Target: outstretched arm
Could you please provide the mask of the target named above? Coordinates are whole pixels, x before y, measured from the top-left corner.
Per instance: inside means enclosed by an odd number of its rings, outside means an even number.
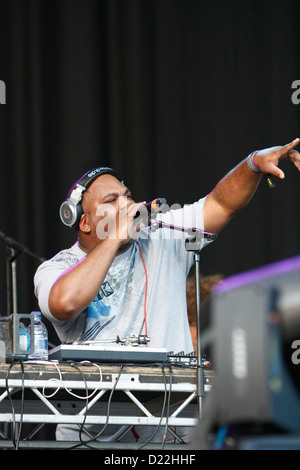
[[[249,166],[247,159],[244,160],[226,175],[215,187],[206,199],[204,209],[204,223],[206,231],[217,233],[223,229],[235,214],[245,207],[250,201],[256,191],[263,174],[268,174],[276,176],[282,179],[285,177],[284,173],[278,166],[279,162],[284,159],[288,159],[293,162],[297,169],[300,171],[300,154],[293,148],[299,143],[300,139],[298,138],[286,145],[274,147],[254,152]]]

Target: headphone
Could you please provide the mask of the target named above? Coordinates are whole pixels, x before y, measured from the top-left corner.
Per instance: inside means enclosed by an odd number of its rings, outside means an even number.
[[[75,183],[73,185],[69,192],[70,196],[61,204],[59,212],[61,220],[66,226],[70,227],[74,227],[78,226],[83,210],[81,204],[83,194],[92,183],[96,179],[100,176],[104,174],[110,174],[114,176],[123,183],[123,181],[120,177],[116,171],[109,167],[99,167],[91,170],[86,173]]]

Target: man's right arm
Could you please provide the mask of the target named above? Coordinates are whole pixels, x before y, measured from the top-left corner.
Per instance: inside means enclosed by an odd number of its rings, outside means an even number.
[[[57,320],[67,321],[75,319],[96,297],[103,283],[107,273],[113,261],[122,248],[126,246],[139,228],[139,226],[132,223],[137,210],[141,207],[143,203],[128,203],[127,200],[123,207],[125,216],[122,218],[118,212],[115,217],[106,238],[99,240],[83,259],[63,273],[56,281],[51,288],[48,301],[48,306],[51,313]],[[92,237],[97,237],[94,232]]]
[[[110,266],[118,252],[120,245],[119,240],[107,238],[93,248],[88,255],[71,267],[59,277],[52,287],[49,296],[49,309],[52,315],[59,320],[67,321],[76,318],[94,299],[98,293]]]

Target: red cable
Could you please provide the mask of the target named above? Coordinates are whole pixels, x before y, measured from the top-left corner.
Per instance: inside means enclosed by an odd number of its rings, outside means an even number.
[[[144,259],[142,252],[141,247],[138,241],[137,242],[140,252],[144,268],[145,274],[145,280],[146,278],[145,285],[145,289],[144,308],[144,314],[145,332],[146,337],[147,335],[147,327],[146,308],[147,292],[148,286],[148,282],[147,271]],[[146,346],[148,346],[148,343],[146,343]]]

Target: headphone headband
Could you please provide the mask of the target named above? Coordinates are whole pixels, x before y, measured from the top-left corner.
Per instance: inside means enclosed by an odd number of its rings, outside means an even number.
[[[81,202],[83,194],[92,183],[96,179],[100,176],[104,174],[110,174],[115,177],[120,181],[123,182],[121,178],[115,170],[109,167],[98,167],[90,170],[86,173],[75,183],[73,185],[69,192],[69,196],[66,201],[61,204],[59,213],[62,221],[66,226],[73,227],[77,226],[80,220],[80,218],[83,212]]]
[[[75,184],[84,187],[85,191],[95,179],[104,174],[110,174],[114,176],[121,181],[122,180],[118,174],[115,170],[109,167],[98,167],[89,171],[82,176]]]

